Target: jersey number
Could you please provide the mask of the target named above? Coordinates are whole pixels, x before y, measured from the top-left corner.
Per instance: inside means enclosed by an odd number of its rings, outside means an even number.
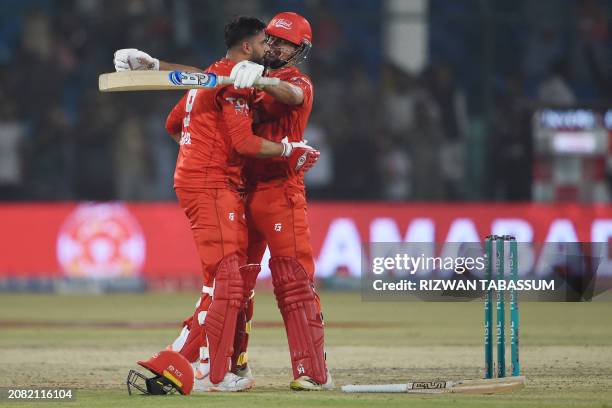
[[[191,139],[189,129],[190,120],[190,116],[195,100],[198,89],[193,89],[188,92],[186,100],[185,110],[186,114],[183,120],[182,133],[181,131],[180,145],[184,145],[191,144]]]

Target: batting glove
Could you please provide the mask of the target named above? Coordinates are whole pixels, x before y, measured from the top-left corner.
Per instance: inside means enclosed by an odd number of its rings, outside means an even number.
[[[302,172],[306,172],[312,168],[320,156],[320,152],[308,145],[306,141],[300,142],[288,142],[288,138],[284,137],[281,142],[284,148],[282,156],[286,158],[288,162],[290,170],[295,173]]]
[[[248,88],[253,87],[258,79],[262,77],[264,69],[264,66],[250,61],[245,60],[238,63],[234,66],[230,74],[230,78],[234,80],[234,88],[238,89],[243,88]]]
[[[114,54],[114,64],[116,71],[139,70],[159,70],[159,60],[150,56],[150,55],[137,49],[130,48],[128,49],[123,49],[117,50]]]

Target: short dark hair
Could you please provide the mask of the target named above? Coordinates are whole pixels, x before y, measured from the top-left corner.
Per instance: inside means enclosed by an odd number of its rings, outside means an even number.
[[[263,31],[266,26],[264,22],[256,18],[241,16],[236,16],[225,25],[225,44],[228,50],[247,38],[254,36]]]

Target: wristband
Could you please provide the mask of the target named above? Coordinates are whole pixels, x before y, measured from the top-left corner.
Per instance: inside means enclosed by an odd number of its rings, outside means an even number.
[[[292,151],[292,147],[291,143],[283,141],[281,142],[283,145],[283,151],[281,155],[283,157],[289,157]]]

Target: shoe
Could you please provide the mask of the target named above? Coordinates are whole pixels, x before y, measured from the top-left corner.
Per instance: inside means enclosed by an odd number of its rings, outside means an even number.
[[[323,384],[319,383],[311,378],[307,376],[301,376],[294,380],[290,384],[290,389],[294,391],[320,391],[331,390],[336,388],[329,370],[327,370],[327,381]]]
[[[241,377],[233,373],[228,372],[220,383],[212,384],[208,375],[204,376],[204,378],[196,378],[194,384],[193,391],[200,392],[237,392],[246,391],[252,388],[255,382],[254,379]]]
[[[244,368],[238,368],[234,373],[238,376],[243,378],[254,379],[254,378],[251,371],[249,366],[245,366]]]

